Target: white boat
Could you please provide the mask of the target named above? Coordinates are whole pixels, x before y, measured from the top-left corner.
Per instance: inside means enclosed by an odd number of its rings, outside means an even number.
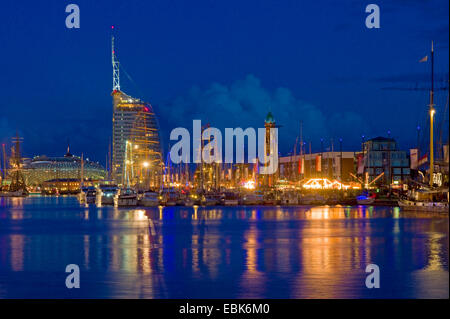
[[[404,210],[422,211],[437,212],[449,212],[449,203],[447,202],[435,202],[417,201],[402,199],[401,198],[398,202],[399,206]]]
[[[77,195],[77,197],[78,201],[82,204],[86,203],[86,194],[82,189]]]
[[[179,200],[179,195],[177,191],[173,188],[168,188],[170,189],[164,189],[162,193],[162,197],[161,204],[165,205],[166,206],[174,206],[176,205],[178,200]]]
[[[78,195],[78,200],[79,198],[80,203],[91,204],[95,203],[96,199],[96,189],[93,187],[86,187],[88,188],[83,188]]]
[[[137,193],[131,188],[121,188],[114,198],[114,206],[121,207],[137,206],[138,201],[137,198]]]
[[[241,204],[246,205],[261,205],[264,203],[264,199],[262,194],[256,193],[248,193],[250,194],[245,194],[241,199]]]
[[[149,207],[154,207],[159,205],[159,194],[153,191],[146,191],[139,200],[138,202],[140,206]]]
[[[106,185],[100,185],[97,189],[96,198],[97,196],[96,203],[97,203],[101,205],[114,205],[114,198],[117,193],[119,189],[116,185],[108,185],[104,184]]]
[[[193,199],[189,197],[187,197],[184,201],[184,205],[187,206],[191,207],[194,206],[195,203]]]

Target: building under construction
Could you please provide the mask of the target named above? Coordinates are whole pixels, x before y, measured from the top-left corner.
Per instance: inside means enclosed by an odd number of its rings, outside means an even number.
[[[113,104],[113,119],[112,162],[110,166],[112,171],[112,178],[119,184],[140,185],[144,188],[157,186],[160,184],[162,168],[162,158],[158,124],[155,114],[151,105],[136,98],[130,96],[121,91],[120,86],[119,69],[119,65],[114,47],[114,36],[112,39],[113,92],[112,90]]]

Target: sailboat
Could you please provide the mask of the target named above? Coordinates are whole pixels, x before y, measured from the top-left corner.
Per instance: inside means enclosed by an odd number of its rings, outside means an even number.
[[[80,191],[77,195],[77,198],[80,203],[83,204],[87,203],[87,189],[84,188],[84,166],[83,153],[81,156],[81,160],[80,164],[81,168],[80,179]]]
[[[120,207],[137,206],[138,202],[137,194],[135,190],[130,186],[130,169],[132,174],[131,157],[132,159],[131,152],[131,143],[128,141],[126,141],[126,153],[124,164],[124,170],[125,176],[124,180],[126,180],[126,186],[120,189],[118,193],[114,197],[114,206]]]
[[[437,188],[435,187],[434,170],[434,150],[433,125],[435,112],[434,95],[434,54],[433,41],[431,47],[431,78],[430,101],[429,107],[430,125],[430,141],[429,174],[429,185],[425,187],[424,185],[417,189],[409,190],[407,198],[400,198],[398,201],[398,205],[405,210],[420,210],[434,212],[448,212],[449,208],[449,191],[448,187],[441,187]]]
[[[27,190],[26,185],[25,179],[21,169],[22,165],[21,163],[20,146],[21,139],[18,135],[12,139],[15,145],[13,151],[14,154],[13,159],[13,166],[10,173],[11,179],[11,183],[7,192],[0,192],[0,197],[25,197],[29,195],[29,191]]]

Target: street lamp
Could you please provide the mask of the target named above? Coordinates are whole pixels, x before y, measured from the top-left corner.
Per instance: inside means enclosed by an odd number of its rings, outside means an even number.
[[[343,157],[342,150],[342,143],[343,139],[341,138],[339,138],[340,150],[340,177],[341,182],[343,181],[342,170],[342,155]]]

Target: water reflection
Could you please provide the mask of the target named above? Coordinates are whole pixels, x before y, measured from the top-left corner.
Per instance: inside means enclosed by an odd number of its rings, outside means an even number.
[[[76,297],[219,298],[340,298],[379,297],[448,297],[448,216],[421,212],[405,213],[396,208],[378,207],[210,207],[159,207],[144,209],[122,209],[111,207],[80,206],[74,198],[30,198],[0,201],[0,278],[6,278],[0,297],[74,297],[57,283],[64,275],[65,264],[74,263],[80,265],[86,289],[78,291]],[[365,265],[375,262],[382,270],[382,289],[375,292],[365,288]],[[36,288],[36,281],[45,280],[51,288],[42,291]],[[421,282],[431,280],[433,284]]]

